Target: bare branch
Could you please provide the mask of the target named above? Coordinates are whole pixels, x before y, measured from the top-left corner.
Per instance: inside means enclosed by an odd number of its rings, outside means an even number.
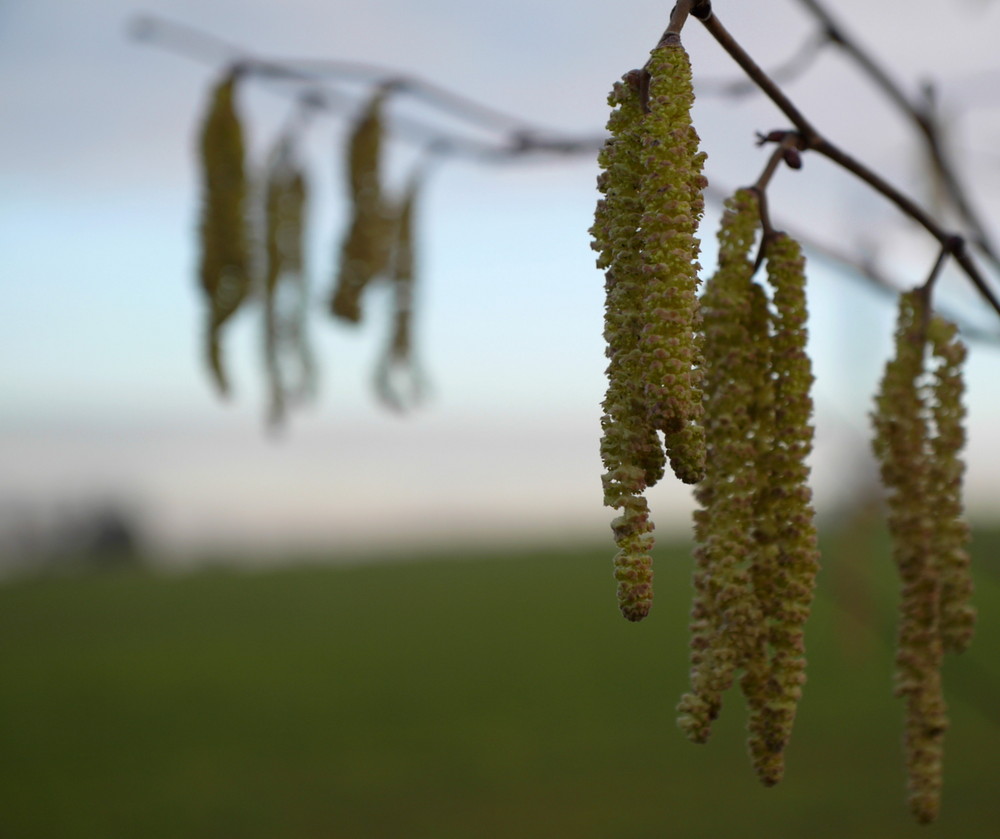
[[[969,255],[962,238],[944,229],[921,207],[872,170],[821,136],[812,124],[734,39],[713,13],[701,20],[708,31],[725,50],[795,126],[802,138],[802,150],[814,150],[828,158],[866,183],[893,203],[904,213],[926,229],[943,247],[947,246],[967,276],[990,306],[1000,315],[1000,301],[987,283],[981,271]]]
[[[972,234],[973,241],[996,268],[1000,271],[1000,253],[971,202],[952,162],[946,153],[939,124],[935,118],[932,97],[925,94],[918,101],[909,97],[880,64],[836,23],[820,0],[799,0],[812,13],[824,28],[830,40],[847,53],[886,96],[914,125],[923,139],[931,166],[943,185],[951,202]]]

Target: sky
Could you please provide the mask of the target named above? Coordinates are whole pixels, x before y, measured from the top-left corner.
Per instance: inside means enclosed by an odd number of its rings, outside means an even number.
[[[599,136],[607,116],[606,91],[623,72],[642,63],[665,26],[670,3],[509,0],[502,5],[462,1],[174,0],[5,0],[0,12],[0,526],[44,520],[97,500],[132,511],[157,551],[181,557],[228,549],[265,557],[304,548],[339,554],[494,539],[513,542],[611,540],[600,488],[599,419],[604,387],[603,280],[588,244],[597,169],[592,157],[488,165],[456,160],[442,162],[429,181],[419,220],[418,353],[432,389],[425,405],[403,417],[386,412],[371,394],[372,365],[385,338],[387,300],[374,295],[371,321],[353,329],[334,323],[323,312],[345,219],[341,154],[349,113],[317,117],[309,132],[309,166],[316,198],[311,210],[308,263],[315,311],[311,324],[320,370],[320,396],[276,435],[265,429],[259,317],[241,314],[226,340],[236,391],[227,402],[217,398],[200,361],[201,302],[196,282],[198,171],[194,152],[202,107],[220,66],[128,37],[137,15],[149,15],[194,27],[264,57],[352,60],[384,65],[573,136]],[[961,0],[947,18],[929,0],[876,4],[847,0],[835,4],[839,18],[911,92],[933,80],[962,172],[978,207],[1000,232],[1000,71],[995,50],[1000,2]],[[814,488],[823,511],[857,495],[871,483],[867,411],[890,346],[893,300],[813,254],[810,264],[811,342],[818,378]],[[779,171],[769,193],[773,216],[820,243],[871,254],[901,286],[922,283],[935,256],[933,245],[888,204],[824,161],[807,156],[801,172]],[[786,90],[822,132],[920,199],[933,200],[910,129],[840,54],[829,48]],[[756,180],[768,154],[754,144],[755,134],[788,125],[763,97],[730,98],[711,93],[739,72],[698,23],[691,22],[683,34],[696,74],[696,118],[712,187],[724,191]],[[992,434],[1000,414],[998,345],[974,343],[969,371],[969,507],[979,516],[993,515],[1000,492],[1000,447]],[[718,17],[764,67],[776,66],[799,50],[814,28],[796,0],[717,1]],[[289,99],[266,85],[251,85],[241,100],[258,160],[289,111]],[[649,494],[660,531],[686,528],[692,504],[688,488],[667,481]],[[941,299],[980,328],[1000,330],[957,273],[943,277]],[[712,265],[717,207],[710,205],[703,228],[703,265]],[[397,140],[388,147],[389,165],[402,172],[414,149]],[[343,88],[357,103],[359,87]]]

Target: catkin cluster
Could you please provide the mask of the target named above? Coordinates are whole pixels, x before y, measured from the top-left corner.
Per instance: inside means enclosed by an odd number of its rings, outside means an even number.
[[[245,173],[243,129],[234,102],[240,72],[232,68],[214,87],[201,131],[200,151],[203,183],[200,229],[200,283],[209,304],[207,343],[209,367],[221,393],[228,393],[229,386],[221,355],[221,333],[224,326],[248,296],[251,286],[250,244],[247,229],[247,178]]]
[[[392,286],[393,313],[390,339],[375,369],[375,390],[385,405],[396,410],[402,410],[421,399],[423,386],[412,352],[412,317],[415,275],[413,220],[421,180],[420,171],[412,176],[402,198],[395,201],[384,189],[381,163],[384,126],[384,108],[391,87],[378,86],[355,124],[348,144],[347,167],[352,216],[341,245],[336,278],[330,304],[332,315],[352,323],[359,323],[363,316],[362,300],[365,291],[376,279],[385,278]],[[405,376],[408,381],[396,381]]]
[[[873,446],[888,493],[888,517],[894,557],[902,585],[894,691],[906,702],[904,734],[910,807],[918,821],[926,823],[936,818],[940,804],[943,740],[948,724],[940,672],[944,651],[962,652],[972,639],[975,616],[971,603],[972,584],[966,550],[968,531],[962,519],[961,481],[964,468],[959,454],[964,444],[961,367],[966,353],[953,325],[930,312],[927,290],[919,289],[901,295],[895,341],[895,356],[887,364],[872,417],[875,429]],[[930,373],[927,369],[928,354],[937,367]]]
[[[804,678],[803,626],[808,616],[818,564],[816,535],[806,461],[812,441],[810,388],[813,378],[806,350],[804,263],[799,246],[785,234],[777,234],[767,243],[768,278],[773,300],[754,279],[751,257],[759,215],[758,201],[751,190],[740,190],[727,204],[719,236],[719,269],[707,283],[703,299],[706,475],[695,491],[701,508],[695,512],[696,564],[691,625],[691,688],[678,705],[680,727],[694,742],[705,742],[721,708],[722,696],[739,674],[749,710],[749,750],[758,777],[769,786],[782,777],[783,760]]]
[[[307,294],[302,247],[307,186],[304,173],[297,162],[292,133],[281,136],[256,188],[247,173],[243,125],[235,105],[236,87],[243,71],[233,67],[213,89],[201,133],[200,151],[203,181],[200,233],[200,280],[208,302],[208,359],[213,378],[222,393],[230,390],[221,352],[222,327],[251,300],[261,299],[263,310],[265,372],[270,393],[269,416],[272,425],[282,422],[289,399],[303,399],[312,389],[313,365],[305,334]]]
[[[688,56],[678,42],[656,47],[645,70],[631,72],[615,85],[608,99],[614,109],[607,125],[611,136],[598,159],[603,170],[597,183],[602,194],[591,230],[600,268],[606,269],[606,332],[608,389],[603,405],[601,453],[606,470],[603,479],[605,504],[623,512],[611,524],[619,551],[615,559],[619,606],[627,619],[637,621],[648,615],[652,600],[652,525],[643,491],[663,477],[667,455],[681,479],[693,484],[704,471],[697,285],[699,243],[695,233],[703,208],[701,193],[706,183],[701,173],[704,161],[689,114],[693,99]]]
[[[249,68],[234,67],[214,86],[200,136],[203,189],[200,228],[200,280],[208,302],[208,361],[213,377],[222,393],[230,389],[221,353],[222,328],[245,303],[260,301],[263,310],[265,375],[269,393],[268,415],[272,425],[281,424],[289,407],[312,396],[315,386],[314,361],[307,341],[306,324],[309,293],[304,267],[304,238],[308,185],[298,155],[303,114],[282,133],[258,179],[248,177],[243,126],[235,105],[236,86]],[[386,348],[375,370],[375,392],[390,407],[403,410],[421,399],[424,385],[413,358],[412,323],[415,276],[413,220],[424,167],[415,172],[401,200],[395,200],[384,188],[381,162],[384,130],[384,107],[392,85],[376,86],[352,129],[347,152],[347,181],[352,213],[341,243],[330,307],[333,315],[354,324],[362,320],[364,291],[377,279],[392,284],[392,323]]]

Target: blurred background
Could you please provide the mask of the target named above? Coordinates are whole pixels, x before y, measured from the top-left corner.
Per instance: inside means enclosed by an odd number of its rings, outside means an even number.
[[[776,176],[768,195],[776,224],[807,233],[817,414],[813,477],[825,547],[809,688],[787,782],[762,792],[743,760],[738,699],[709,749],[688,748],[670,720],[686,676],[689,490],[668,481],[649,493],[660,542],[656,619],[626,627],[614,608],[609,511],[601,506],[599,424],[604,387],[603,280],[589,245],[597,169],[592,155],[439,164],[428,181],[419,219],[416,351],[431,388],[426,404],[400,417],[373,398],[372,370],[388,331],[387,300],[375,296],[369,322],[347,329],[325,314],[346,214],[343,144],[364,89],[345,85],[346,110],[314,119],[308,137],[311,184],[308,261],[319,394],[279,432],[267,431],[258,311],[240,313],[225,339],[235,393],[220,401],[202,364],[203,303],[197,280],[198,128],[225,56],[132,37],[139,15],[194,27],[262,57],[355,60],[394,68],[571,137],[600,137],[611,83],[644,60],[666,24],[670,4],[508,0],[505,4],[195,0],[8,0],[0,4],[0,498],[0,640],[3,664],[0,836],[695,836],[738,835],[765,821],[784,835],[909,835],[898,749],[900,708],[889,694],[894,588],[879,521],[867,412],[891,344],[894,298],[824,254],[844,250],[903,288],[923,282],[937,254],[932,242],[883,200],[816,156]],[[913,97],[931,83],[947,143],[978,212],[1000,236],[999,3],[959,0],[945,17],[930,0],[877,4],[843,0],[837,17]],[[998,815],[988,781],[998,769],[995,550],[1000,474],[998,340],[971,340],[967,504],[974,523],[982,629],[974,649],[952,668],[953,717],[942,833],[970,836]],[[785,89],[823,133],[932,208],[941,198],[912,127],[839,50],[813,42],[816,24],[797,0],[747,4],[716,2],[719,17],[765,68],[815,58]],[[740,72],[695,22],[683,35],[695,72],[697,123],[712,188],[721,194],[756,180],[769,154],[754,136],[788,124],[764,97],[731,92]],[[255,157],[262,158],[292,104],[280,86],[249,83],[240,98]],[[1000,336],[1000,322],[958,273],[947,270],[939,297],[973,334]],[[715,201],[703,225],[703,265],[714,264]],[[387,148],[398,173],[415,149],[402,140]]]

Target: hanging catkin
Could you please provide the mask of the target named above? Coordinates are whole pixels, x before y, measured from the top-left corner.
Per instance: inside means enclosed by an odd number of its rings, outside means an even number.
[[[755,514],[756,525],[752,580],[764,621],[757,659],[749,663],[742,684],[749,705],[749,749],[756,773],[765,785],[777,784],[783,773],[783,753],[789,739],[805,679],[804,628],[810,610],[818,567],[817,537],[807,461],[813,440],[811,386],[814,379],[806,349],[807,336],[804,261],[799,244],[782,232],[768,240],[768,280],[773,290],[773,331],[766,380],[770,393],[758,416],[756,437],[758,486]]]
[[[270,394],[269,418],[272,425],[280,424],[284,418],[289,402],[304,399],[313,389],[314,367],[306,333],[308,290],[303,258],[304,225],[307,190],[305,175],[299,165],[291,135],[285,135],[279,141],[271,157],[266,179],[265,194],[264,279],[265,357]]]
[[[944,649],[949,652],[962,652],[970,645],[974,633],[976,614],[971,602],[973,588],[968,551],[969,529],[963,518],[961,489],[965,466],[960,456],[965,444],[965,410],[962,400],[964,389],[962,369],[967,354],[965,346],[958,337],[955,325],[935,315],[929,324],[928,333],[932,357],[939,362],[934,373],[932,400],[932,417],[936,433],[932,443],[932,456],[929,474],[931,507],[934,511],[933,553],[940,567],[941,579],[941,632]]]
[[[691,625],[691,689],[680,701],[678,724],[692,741],[705,742],[721,707],[723,693],[730,687],[737,672],[757,648],[762,619],[751,576],[755,495],[757,483],[755,452],[752,437],[758,384],[763,375],[758,356],[759,337],[753,334],[754,325],[760,326],[759,303],[754,305],[753,264],[750,257],[759,217],[758,202],[751,190],[740,190],[727,203],[719,234],[719,268],[707,283],[701,304],[704,333],[704,361],[706,473],[695,494],[702,508],[695,512],[696,565]]]
[[[963,650],[971,638],[974,616],[969,600],[972,587],[964,545],[968,534],[961,520],[960,482],[963,469],[957,455],[964,442],[961,371],[965,353],[952,325],[930,314],[927,289],[917,289],[901,295],[894,357],[887,365],[876,400],[873,447],[881,465],[882,480],[888,490],[888,523],[893,542],[893,555],[901,580],[901,599],[894,689],[906,704],[904,731],[910,809],[921,823],[933,821],[939,812],[942,777],[943,738],[948,726],[940,670],[945,649]],[[940,363],[932,382],[927,381],[925,366],[928,342]]]
[[[391,261],[390,280],[392,284],[392,322],[389,337],[384,351],[376,366],[375,377],[376,393],[385,405],[397,411],[405,410],[421,399],[423,394],[423,381],[413,356],[412,328],[416,264],[414,248],[414,217],[421,181],[421,172],[415,172],[409,182],[396,215],[394,243]],[[400,374],[408,378],[406,389],[399,382]]]
[[[894,357],[887,365],[876,402],[874,449],[881,462],[882,481],[889,490],[889,526],[893,541],[893,554],[902,584],[895,681],[896,692],[906,703],[904,734],[911,811],[921,823],[934,820],[939,810],[943,737],[948,724],[940,677],[943,648],[940,636],[940,579],[932,554],[932,518],[926,505],[929,472],[927,419],[921,385],[924,368],[928,314],[926,295],[918,290],[901,295]]]
[[[679,41],[662,44],[652,51],[647,67],[649,78],[647,112],[643,120],[642,155],[643,176],[639,188],[640,193],[646,321],[642,328],[642,355],[645,368],[645,397],[652,425],[666,434],[665,446],[674,472],[685,483],[696,483],[704,473],[704,445],[700,365],[698,279],[700,243],[696,235],[704,207],[702,193],[707,183],[702,173],[706,154],[698,150],[699,139],[689,116],[694,99],[689,58]]]
[[[704,743],[721,708],[722,696],[742,669],[740,684],[750,712],[748,746],[756,773],[767,786],[778,782],[783,774],[783,753],[791,732],[804,678],[803,627],[809,612],[818,564],[816,534],[806,462],[812,443],[811,367],[806,351],[806,312],[804,263],[799,245],[782,233],[768,239],[768,278],[773,294],[773,313],[764,290],[752,279],[754,268],[750,258],[759,216],[758,197],[750,190],[740,190],[727,202],[719,237],[719,266],[703,295],[706,476],[697,489],[695,598],[692,611],[691,691],[680,700],[678,723],[692,741]]]
[[[200,281],[209,303],[207,350],[210,369],[220,392],[227,393],[229,386],[222,359],[220,342],[222,328],[244,301],[250,288],[246,206],[247,185],[244,167],[244,145],[242,128],[234,103],[236,84],[239,78],[239,69],[231,69],[213,89],[208,111],[202,126],[200,147],[203,185],[200,230]]]
[[[611,523],[618,550],[614,563],[619,607],[628,620],[640,620],[647,615],[652,603],[652,527],[643,491],[662,476],[665,458],[662,446],[645,410],[643,368],[639,345],[644,313],[643,281],[640,232],[642,208],[638,190],[643,175],[640,162],[642,112],[639,71],[634,71],[615,84],[607,102],[614,108],[607,124],[611,136],[598,158],[603,171],[597,183],[605,198],[598,202],[593,228],[594,246],[600,253],[597,265],[606,270],[605,329],[608,387],[603,404],[601,454],[606,470],[603,479],[605,505],[624,511]]]
[[[592,233],[600,267],[606,270],[605,336],[609,361],[607,394],[603,404],[601,455],[607,470],[603,476],[605,504],[623,511],[611,524],[619,550],[615,558],[619,605],[626,619],[639,620],[647,615],[652,603],[652,525],[643,492],[662,477],[667,457],[658,432],[664,432],[674,470],[683,481],[696,482],[704,469],[704,446],[700,428],[701,408],[698,331],[697,267],[698,242],[694,234],[702,211],[703,161],[689,113],[693,98],[688,57],[677,41],[654,48],[646,71],[632,71],[614,86],[608,102],[614,108],[607,124],[611,136],[598,158],[603,171],[597,183],[604,197],[598,203]]]
[[[392,214],[382,194],[380,163],[383,129],[383,107],[388,92],[380,85],[375,91],[354,127],[348,146],[347,166],[350,198],[352,205],[352,218],[341,247],[338,271],[330,304],[333,315],[350,322],[359,322],[362,316],[361,297],[367,285],[387,267],[391,256],[393,227]]]

